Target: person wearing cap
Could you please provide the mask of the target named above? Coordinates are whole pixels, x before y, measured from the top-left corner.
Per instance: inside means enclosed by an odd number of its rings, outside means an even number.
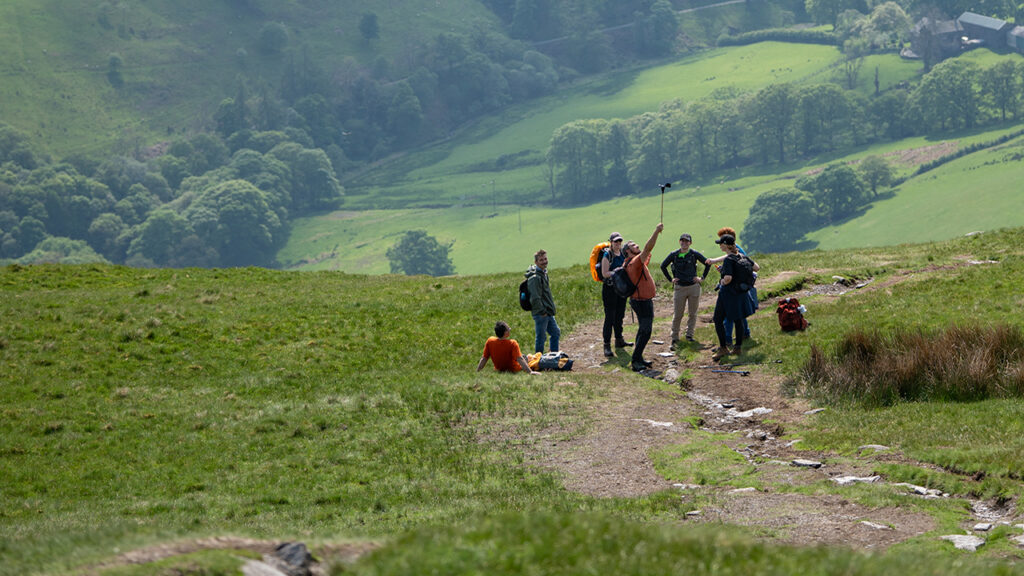
[[[612,358],[615,354],[611,347],[611,338],[614,332],[615,340],[615,346],[619,348],[631,346],[632,342],[627,342],[623,336],[623,321],[627,302],[627,298],[621,297],[614,289],[612,283],[612,271],[624,265],[627,256],[623,250],[623,237],[617,232],[613,232],[609,238],[610,246],[603,251],[600,259],[602,283],[602,299],[604,310],[603,341],[604,345],[604,355]]]
[[[734,229],[730,227],[722,227],[716,232],[719,238],[726,234],[733,236],[737,240],[736,245],[737,250],[742,256],[747,254],[738,242],[738,235]],[[732,332],[733,334],[733,321],[727,318],[724,323],[727,341],[728,346],[733,346]],[[756,287],[752,287],[748,292],[754,311],[756,311],[759,307]],[[751,334],[747,319],[745,318],[740,321],[744,335],[744,340],[750,340]],[[725,260],[725,255],[714,258],[708,260],[712,264],[717,264]]]
[[[692,238],[690,234],[685,233],[679,236],[680,248],[670,253],[661,263],[661,270],[674,287],[673,297],[674,309],[671,333],[671,349],[675,350],[678,344],[681,321],[684,311],[688,310],[688,321],[685,334],[686,341],[693,342],[702,283],[710,269],[709,261],[704,255],[691,249]],[[697,277],[697,263],[705,264],[702,276]],[[672,273],[668,273],[671,265]]]
[[[635,241],[627,243],[626,251],[628,259],[625,266],[630,279],[637,288],[630,298],[630,305],[636,315],[638,327],[631,363],[632,370],[638,372],[651,367],[652,363],[643,358],[643,353],[653,331],[654,310],[653,299],[656,294],[656,286],[648,268],[649,262],[657,241],[658,237],[665,227],[660,222],[642,250]]]
[[[753,313],[753,307],[746,292],[735,291],[731,285],[741,258],[748,258],[740,255],[735,242],[735,237],[725,233],[716,242],[725,254],[725,258],[722,262],[720,287],[713,316],[716,332],[719,342],[719,347],[712,358],[717,361],[729,354],[741,355],[744,336],[741,321]],[[727,338],[724,321],[727,317],[734,322],[736,331],[735,347],[730,350],[727,343]],[[757,263],[751,260],[753,271],[759,270]]]

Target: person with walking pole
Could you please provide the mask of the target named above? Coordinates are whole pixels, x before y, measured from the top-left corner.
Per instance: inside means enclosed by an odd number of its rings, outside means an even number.
[[[630,304],[637,317],[638,329],[635,341],[631,365],[632,370],[639,372],[651,367],[652,363],[643,358],[643,353],[651,337],[653,329],[654,311],[653,299],[656,294],[656,286],[649,270],[648,265],[660,234],[664,228],[663,224],[659,223],[642,250],[635,242],[629,242],[627,246],[627,254],[629,259],[626,265],[626,271],[630,280],[637,288],[630,298]]]

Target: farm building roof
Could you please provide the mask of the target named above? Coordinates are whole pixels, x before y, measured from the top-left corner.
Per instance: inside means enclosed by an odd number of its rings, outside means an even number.
[[[969,12],[965,12],[956,20],[963,25],[971,25],[998,31],[1004,29],[1008,24],[1006,21]]]

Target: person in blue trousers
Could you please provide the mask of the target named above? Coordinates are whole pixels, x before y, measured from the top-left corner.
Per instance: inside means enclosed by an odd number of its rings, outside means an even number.
[[[530,295],[531,303],[531,310],[535,324],[535,352],[543,353],[546,340],[550,335],[550,351],[555,352],[559,351],[560,330],[555,318],[556,312],[547,271],[548,263],[548,258],[545,250],[539,250],[534,257],[535,262],[527,270],[525,274]]]

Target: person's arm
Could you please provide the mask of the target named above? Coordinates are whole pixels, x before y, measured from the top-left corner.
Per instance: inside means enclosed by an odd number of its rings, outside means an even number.
[[[723,286],[730,284],[733,278],[732,274],[732,270],[733,266],[732,261],[727,259],[723,262],[722,271],[722,277],[720,283]]]
[[[649,260],[657,242],[658,237],[664,228],[663,224],[659,223],[644,247],[640,255],[641,261],[645,262]]]
[[[601,274],[602,278],[606,279],[610,277],[612,271],[611,268],[611,260],[609,252],[605,252],[602,256],[601,261]]]
[[[540,270],[528,279],[528,286],[530,294],[532,313],[540,315],[546,315],[544,312],[544,305],[541,292],[541,281],[539,276]]]
[[[487,356],[482,356],[478,364],[477,369],[478,372],[482,370],[485,366],[488,360]]]
[[[530,368],[525,356],[521,354],[517,359],[523,371],[529,374],[534,375],[539,375],[540,372],[535,371]]]
[[[707,265],[714,265],[724,261],[726,257],[724,254],[723,255],[713,258],[709,258],[706,262]]]
[[[674,279],[670,273],[669,274],[668,268],[671,263],[676,252],[671,252],[662,262],[660,266],[663,273],[668,281],[674,283]]]

